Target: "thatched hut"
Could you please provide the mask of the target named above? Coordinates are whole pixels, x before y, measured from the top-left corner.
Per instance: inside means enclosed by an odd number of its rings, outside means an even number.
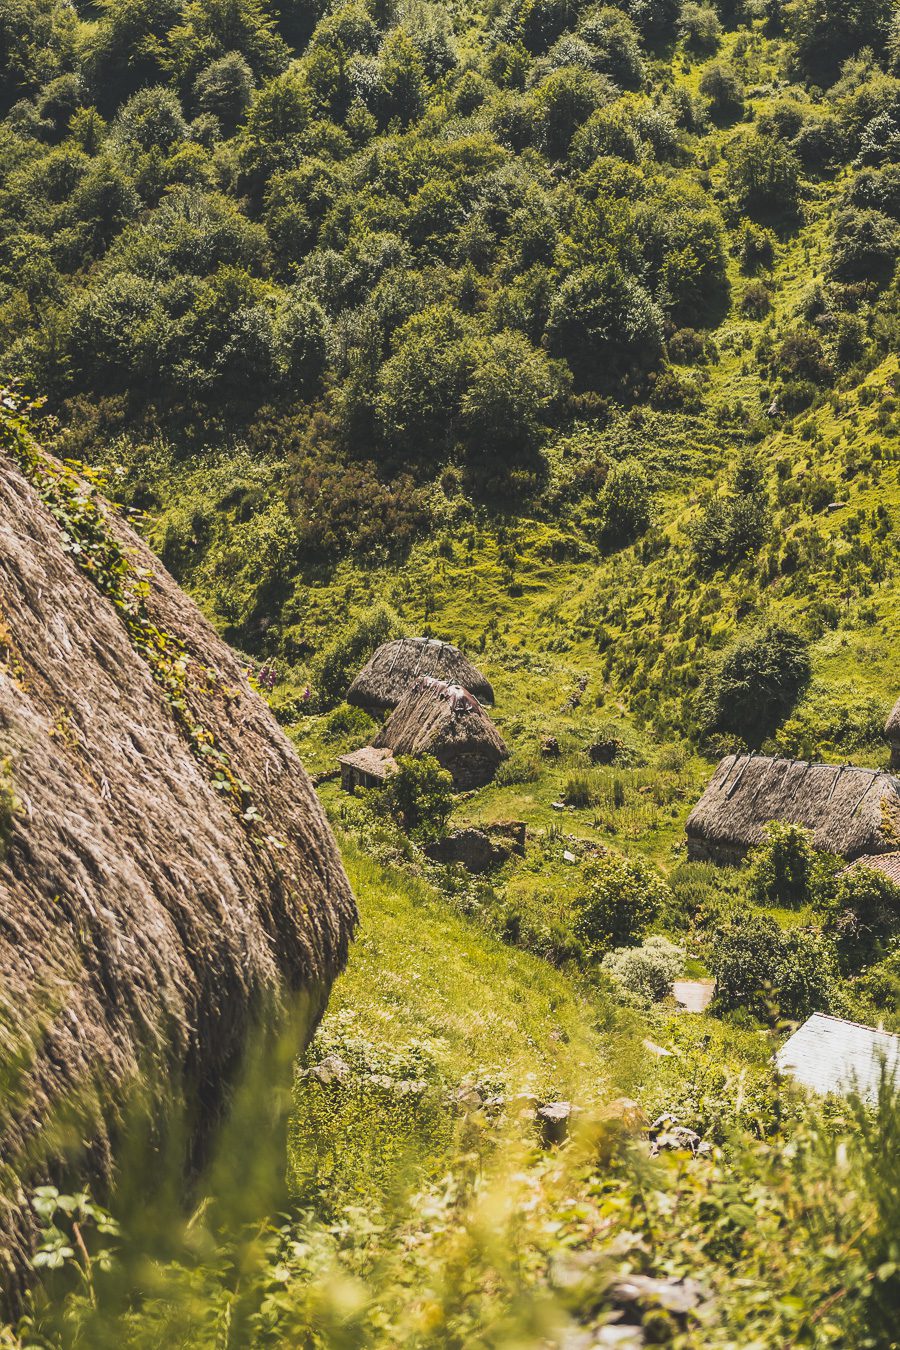
[[[177,1109],[179,1094],[202,1132],[213,1122],[255,1019],[305,1001],[310,1034],[345,959],[356,921],[355,904],[328,824],[296,754],[237,659],[133,532],[75,478],[47,456],[0,410],[0,1082],[16,1084],[0,1111],[0,1284],[14,1307],[28,1273],[35,1221],[24,1192],[63,1165],[54,1155],[36,1161],[36,1145],[46,1153],[57,1113],[83,1101],[90,1113],[78,1127],[86,1146],[77,1177],[102,1191],[112,1165],[114,1129],[127,1095],[138,1085],[159,1111]]]
[[[491,781],[499,765],[509,752],[497,730],[475,697],[461,686],[427,678],[419,680],[399,704],[374,742],[374,746],[388,749],[396,756],[430,754],[452,774],[455,789],[465,790],[482,786]]]
[[[884,734],[890,746],[891,755],[890,762],[890,770],[900,770],[900,700],[897,701],[891,712],[886,724]]]
[[[730,755],[721,761],[703,795],[691,813],[686,826],[689,859],[737,865],[748,851],[762,841],[765,824],[772,819],[802,826],[811,831],[816,846],[852,860],[864,854],[881,854],[897,848],[900,841],[900,782],[882,771],[751,755]]]
[[[455,646],[430,638],[400,638],[383,644],[356,677],[347,694],[347,702],[377,714],[395,708],[419,679],[429,677],[462,687],[484,704],[494,704],[494,694],[491,685],[481,673]]]
[[[339,758],[341,773],[341,784],[344,791],[353,792],[357,787],[372,788],[381,786],[390,775],[397,771],[397,763],[389,749],[378,749],[372,746],[366,746]]]

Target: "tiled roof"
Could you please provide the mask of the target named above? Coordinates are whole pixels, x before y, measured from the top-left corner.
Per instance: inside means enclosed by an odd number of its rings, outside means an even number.
[[[803,1085],[823,1094],[857,1092],[865,1101],[876,1100],[883,1067],[889,1075],[900,1077],[900,1036],[820,1013],[815,1013],[785,1043],[778,1052],[776,1058],[779,1069]]]
[[[900,887],[900,851],[896,851],[878,855],[863,855],[856,860],[847,871],[860,867],[865,867],[880,871]]]

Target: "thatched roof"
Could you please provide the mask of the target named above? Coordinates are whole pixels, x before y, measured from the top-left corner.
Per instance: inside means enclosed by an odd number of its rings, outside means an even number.
[[[349,703],[374,711],[383,711],[395,708],[421,677],[430,677],[461,686],[483,703],[492,704],[494,700],[493,689],[483,675],[455,646],[429,638],[401,638],[382,645],[352,683],[346,697]]]
[[[885,728],[885,736],[890,742],[900,741],[900,699],[894,706],[888,718]]]
[[[366,775],[382,780],[397,770],[395,758],[389,749],[378,749],[372,746],[365,746],[357,750],[339,757],[339,762],[342,767],[357,770]]]
[[[772,819],[807,827],[812,833],[816,846],[852,859],[864,854],[876,854],[896,849],[900,840],[900,784],[892,775],[876,770],[756,756],[728,756],[720,762],[708,786],[686,823],[691,856],[701,856],[703,850],[742,853],[761,842],[765,824]]]
[[[86,574],[63,531],[21,469],[15,433],[0,421],[0,765],[7,759],[19,810],[0,821],[0,1081],[5,1083],[13,1048],[29,1046],[15,1094],[0,1101],[0,1156],[26,1186],[39,1179],[23,1160],[61,1104],[83,1097],[101,1076],[97,1116],[81,1131],[90,1145],[79,1176],[101,1184],[110,1163],[111,1122],[127,1084],[143,1081],[159,1107],[174,1106],[183,1085],[201,1121],[211,1122],[256,1013],[285,1006],[294,991],[308,997],[311,1023],[321,1014],[331,982],[344,964],[356,920],[355,904],[330,830],[298,757],[262,700],[250,688],[243,667],[141,541],[112,511],[107,512],[106,537],[140,568],[153,569],[141,612],[184,650],[183,715],[170,703],[117,607]],[[13,1303],[34,1235],[29,1207],[20,1193],[0,1198],[0,1280]],[[214,736],[214,753],[248,789],[217,790],[209,758],[191,745],[190,723]],[[245,818],[234,791],[259,814]]]
[[[390,749],[397,756],[431,754],[453,775],[455,787],[462,789],[480,786],[491,780],[500,762],[508,756],[508,750],[497,730],[475,697],[463,687],[425,677],[419,680],[400,703],[375,740],[373,745]]]

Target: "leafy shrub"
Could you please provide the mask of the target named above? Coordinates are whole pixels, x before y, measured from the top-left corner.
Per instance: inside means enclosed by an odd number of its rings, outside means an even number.
[[[601,963],[601,968],[621,990],[646,1004],[661,1000],[669,994],[673,980],[677,978],[683,968],[685,953],[682,947],[677,946],[661,935],[652,935],[642,946],[619,948],[607,953]]]
[[[635,459],[626,459],[610,468],[598,501],[598,534],[603,543],[616,546],[632,542],[648,529],[652,520],[650,483],[645,468]]]
[[[730,159],[726,176],[726,185],[738,208],[750,216],[769,215],[789,217],[795,214],[799,203],[799,162],[794,152],[775,139],[757,134],[741,142]]]
[[[828,1011],[836,975],[833,947],[820,935],[802,928],[784,932],[772,917],[756,912],[737,911],[716,937],[710,955],[711,966],[717,982],[715,1006],[720,1011],[742,1010],[763,1021],[774,1017],[803,1018],[815,1011]]]
[[[878,869],[855,866],[835,877],[831,885],[821,890],[818,899],[819,907],[825,918],[826,930],[834,940],[841,966],[848,974],[856,974],[865,966],[882,959],[888,954],[900,931],[900,887]]]
[[[893,272],[900,250],[900,228],[895,221],[878,211],[850,209],[840,212],[836,222],[828,262],[828,275],[838,282],[873,281],[888,280]]]
[[[777,621],[737,640],[707,673],[701,685],[698,704],[701,724],[709,732],[731,733],[742,737],[747,744],[757,748],[783,721],[811,679],[811,665],[807,640]]]
[[[755,902],[762,905],[788,907],[800,907],[811,902],[820,867],[810,832],[802,827],[772,820],[764,827],[765,842],[752,851],[749,861],[748,893]]]
[[[333,707],[343,696],[359,669],[382,643],[401,634],[398,618],[384,605],[378,605],[369,613],[358,618],[349,629],[323,652],[316,666],[315,682],[319,705],[325,708]]]
[[[770,524],[770,508],[764,473],[758,461],[750,455],[744,455],[738,461],[731,475],[730,490],[727,495],[713,497],[689,529],[698,568],[709,575],[719,567],[734,565],[758,550],[766,539]]]
[[[637,944],[661,908],[670,898],[669,889],[649,864],[641,857],[628,857],[610,852],[588,865],[583,874],[584,889],[574,900],[574,933],[591,959],[601,959],[611,948]]]
[[[338,741],[352,737],[362,742],[368,737],[372,735],[376,725],[373,720],[364,710],[348,704],[341,704],[325,720],[323,738],[327,741]]]
[[[399,767],[372,796],[374,809],[379,813],[388,816],[413,838],[426,841],[439,837],[444,829],[453,807],[452,776],[431,756],[425,755],[418,758],[401,756],[397,762]]]
[[[768,287],[761,281],[755,280],[746,285],[740,300],[740,310],[745,317],[758,320],[764,318],[771,308],[771,297]]]

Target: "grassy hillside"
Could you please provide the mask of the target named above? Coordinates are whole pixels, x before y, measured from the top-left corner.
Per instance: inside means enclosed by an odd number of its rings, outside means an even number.
[[[64,1225],[21,1335],[22,1345],[587,1346],[897,1346],[896,1107],[887,1088],[877,1108],[804,1102],[774,1076],[771,1051],[812,1010],[900,1028],[900,892],[813,854],[804,834],[774,832],[746,867],[732,872],[685,862],[684,823],[718,757],[734,748],[885,766],[884,720],[898,693],[900,110],[900,29],[890,0],[721,0],[717,5],[669,0],[454,0],[108,0],[0,2],[0,375],[45,402],[45,433],[60,454],[99,466],[153,548],[255,672],[319,787],[360,900],[364,927],[308,1060],[296,1067],[287,1157],[236,1109],[197,1213],[142,1224],[139,1203],[116,1196],[124,1231],[105,1284]],[[331,777],[338,755],[369,740],[375,724],[343,701],[350,680],[377,644],[391,634],[429,634],[462,646],[495,686],[495,719],[512,753],[493,783],[405,834],[379,795],[348,797]],[[524,820],[528,851],[483,878],[427,861],[422,845],[440,827]],[[562,1149],[545,1147],[521,1093],[574,1101],[583,1129]],[[712,1147],[650,1156],[645,1124],[664,1111]],[[718,978],[717,1001],[702,1015],[678,1013],[667,989],[676,975]],[[248,1093],[277,1102],[285,1082],[261,1055]],[[664,1282],[627,1307],[615,1282],[633,1274]],[[253,1191],[256,1165],[287,1175],[289,1195]],[[331,1055],[345,1066],[325,1082],[306,1071]],[[640,1333],[617,1342],[606,1323],[622,1314]]]

